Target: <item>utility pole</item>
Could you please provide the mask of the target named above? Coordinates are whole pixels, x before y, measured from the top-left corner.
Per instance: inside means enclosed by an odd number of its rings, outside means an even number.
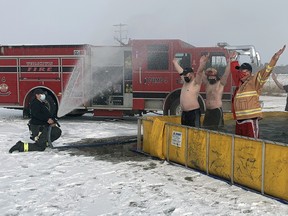
[[[114,36],[114,40],[115,40],[120,43],[120,45],[124,46],[127,44],[123,41],[126,40],[127,40],[127,30],[124,30],[123,27],[128,25],[124,24],[120,23],[121,24],[112,25],[118,29],[115,32],[117,36]],[[126,33],[125,38],[123,35],[124,31]]]

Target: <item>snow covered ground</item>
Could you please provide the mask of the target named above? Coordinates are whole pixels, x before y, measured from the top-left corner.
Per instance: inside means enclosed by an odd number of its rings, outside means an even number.
[[[0,158],[1,162],[0,173],[0,215],[45,215],[91,216],[98,215],[171,215],[175,216],[186,215],[224,215],[288,215],[288,205],[271,198],[241,188],[192,170],[189,170],[141,155],[128,150],[132,145],[99,147],[95,148],[56,150],[58,149],[48,149],[44,152],[14,153],[8,154],[9,148],[19,140],[29,141],[29,135],[26,121],[21,118],[21,111],[0,108],[0,121],[1,125],[0,142]],[[137,123],[135,119],[118,120],[118,121],[99,119],[87,115],[81,118],[65,118],[60,121],[63,134],[53,145],[80,141],[84,138],[99,138],[123,135],[137,135]],[[286,97],[272,97],[262,96],[265,111],[283,111],[286,103]]]

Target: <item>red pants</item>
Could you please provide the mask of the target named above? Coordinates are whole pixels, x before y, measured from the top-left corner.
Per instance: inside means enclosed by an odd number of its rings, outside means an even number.
[[[250,137],[255,138],[259,138],[259,121],[256,117],[255,119],[251,119],[243,120],[239,121],[238,119],[236,122],[235,134],[238,135]]]

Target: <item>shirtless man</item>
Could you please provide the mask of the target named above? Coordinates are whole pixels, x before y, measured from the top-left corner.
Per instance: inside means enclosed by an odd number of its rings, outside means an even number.
[[[183,85],[181,90],[180,99],[180,104],[182,111],[181,120],[181,124],[184,125],[195,127],[200,127],[200,117],[201,115],[200,106],[198,102],[198,97],[200,89],[202,82],[202,77],[204,69],[209,58],[209,54],[201,56],[199,65],[196,75],[194,72],[192,68],[187,68],[183,69],[178,63],[177,59],[175,57],[173,60],[174,65],[176,70],[177,70],[183,81]]]
[[[206,110],[203,123],[203,127],[208,129],[212,129],[216,130],[224,126],[223,112],[222,107],[222,99],[223,91],[227,81],[230,71],[230,59],[236,57],[237,53],[233,52],[234,53],[230,53],[229,58],[227,61],[227,65],[224,73],[221,78],[218,75],[217,69],[211,68],[206,69],[205,74],[203,77],[203,83],[205,84],[206,90],[206,100],[205,102],[206,106]]]

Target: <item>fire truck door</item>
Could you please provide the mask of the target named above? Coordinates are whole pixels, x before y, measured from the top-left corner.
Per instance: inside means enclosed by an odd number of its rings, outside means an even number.
[[[169,44],[136,44],[133,48],[133,96],[137,98],[144,98],[154,99],[165,98],[166,94],[171,91],[171,76],[169,60]]]
[[[61,75],[60,62],[59,58],[42,58],[38,56],[36,57],[27,58],[23,57],[18,59],[19,63],[19,89],[20,103],[24,102],[23,100],[28,92],[33,88],[39,86],[45,86],[52,89],[56,92],[60,92],[61,88],[60,75]]]

